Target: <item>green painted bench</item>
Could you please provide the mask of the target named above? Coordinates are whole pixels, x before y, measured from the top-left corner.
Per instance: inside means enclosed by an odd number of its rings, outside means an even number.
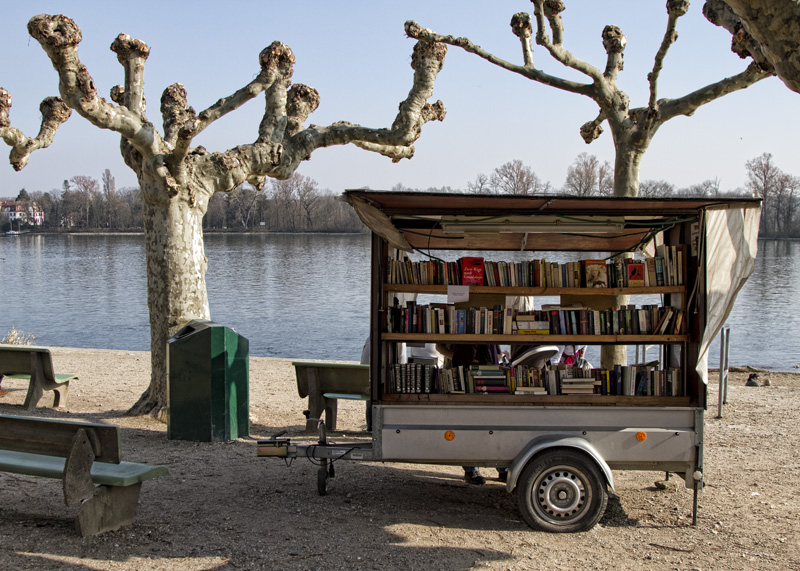
[[[337,399],[352,399],[369,401],[370,395],[369,365],[342,363],[297,361],[292,363],[295,369],[298,391],[301,398],[309,397],[309,418],[315,418],[320,419],[324,410],[326,427],[330,431],[336,430]],[[309,420],[306,424],[306,431],[313,431],[316,427],[316,422]],[[370,428],[370,415],[368,409],[367,414],[368,431]]]
[[[51,353],[48,348],[23,345],[0,344],[0,380],[4,377],[24,379],[29,380],[29,385],[23,407],[29,411],[34,411],[44,392],[50,390],[54,391],[53,407],[66,407],[67,390],[70,380],[78,378],[76,374],[56,374],[54,370]]]
[[[69,507],[80,502],[80,509],[76,518],[76,527],[80,535],[85,537],[113,530],[132,523],[143,481],[168,474],[166,467],[120,461],[120,428],[111,425],[4,415],[0,415],[0,471],[50,478],[61,479],[65,502]]]

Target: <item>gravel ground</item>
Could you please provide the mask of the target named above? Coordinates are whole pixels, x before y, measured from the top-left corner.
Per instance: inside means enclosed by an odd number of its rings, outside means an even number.
[[[800,568],[800,460],[795,447],[800,438],[800,374],[770,373],[771,387],[745,388],[746,371],[732,372],[723,418],[717,418],[716,374],[712,374],[705,430],[705,489],[701,492],[697,527],[691,526],[692,492],[681,485],[663,490],[655,485],[664,473],[615,471],[616,491],[601,522],[586,534],[549,534],[532,531],[521,518],[514,499],[496,479],[477,487],[464,484],[458,467],[341,462],[327,497],[316,494],[316,466],[299,458],[288,468],[282,460],[256,457],[255,441],[287,428],[293,440],[314,441],[303,433],[305,401],[298,397],[290,360],[250,358],[251,437],[227,443],[197,443],[167,440],[166,426],[149,417],[124,417],[124,411],[135,402],[148,383],[149,354],[137,352],[52,348],[57,371],[79,373],[80,379],[72,382],[66,411],[40,407],[35,416],[109,422],[121,426],[123,455],[126,460],[166,465],[171,475],[144,483],[134,524],[96,537],[80,538],[74,530],[75,507],[65,507],[59,481],[0,472],[0,567],[7,569],[123,569],[127,570],[270,569],[514,569],[776,570]],[[363,403],[340,401],[339,429],[333,440],[366,439]],[[25,384],[4,379],[8,394],[0,399],[0,414],[22,414]]]

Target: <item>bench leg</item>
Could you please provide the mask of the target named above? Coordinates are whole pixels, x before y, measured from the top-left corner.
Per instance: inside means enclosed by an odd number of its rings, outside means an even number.
[[[62,484],[65,501],[66,505],[70,506],[92,497],[96,490],[91,478],[91,468],[95,458],[95,454],[85,430],[80,428],[73,438],[70,450],[66,459]]]
[[[98,486],[94,496],[82,503],[80,511],[76,519],[76,527],[79,534],[83,537],[95,535],[108,531],[112,531],[133,522],[141,487],[141,482],[126,487],[110,486]]]
[[[23,407],[28,411],[34,411],[39,401],[43,395],[43,389],[39,385],[32,374]]]
[[[325,418],[327,430],[332,431],[336,430],[336,424],[338,408],[338,403],[337,399],[329,398],[325,398],[323,395],[323,400],[325,408]]]
[[[319,392],[313,391],[309,391],[309,400],[308,404],[309,410],[309,418],[316,419],[322,418],[325,400]],[[318,423],[315,421],[308,420],[306,423],[306,431],[311,432],[316,431]]]
[[[66,407],[68,387],[69,385],[69,381],[59,385],[53,389],[54,393],[53,406],[55,408],[62,408]]]
[[[29,384],[28,391],[23,406],[28,411],[34,411],[43,395],[44,391],[38,382],[32,377]],[[68,381],[53,388],[54,393],[53,408],[62,408],[66,406],[68,386]]]

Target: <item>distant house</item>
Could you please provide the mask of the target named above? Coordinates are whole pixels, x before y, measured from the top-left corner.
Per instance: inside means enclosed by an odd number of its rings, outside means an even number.
[[[9,222],[14,223],[36,226],[41,226],[44,221],[44,214],[41,208],[33,201],[0,201],[0,211],[7,217]]]

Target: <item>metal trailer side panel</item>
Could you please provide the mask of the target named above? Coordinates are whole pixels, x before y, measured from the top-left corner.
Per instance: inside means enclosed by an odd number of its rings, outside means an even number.
[[[375,406],[373,433],[373,460],[442,464],[486,466],[508,466],[533,443],[545,439],[555,440],[573,437],[584,439],[611,468],[657,470],[693,474],[698,460],[701,433],[695,424],[702,421],[702,412],[693,408],[647,407],[556,407],[413,406]]]

